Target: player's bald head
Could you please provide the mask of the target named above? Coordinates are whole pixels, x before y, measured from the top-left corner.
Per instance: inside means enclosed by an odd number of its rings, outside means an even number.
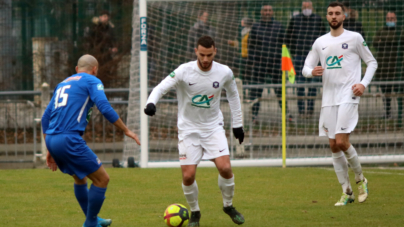
[[[95,57],[92,56],[87,54],[88,55],[83,55],[78,61],[77,66],[78,70],[89,71],[93,69],[94,67],[98,67],[98,62]]]

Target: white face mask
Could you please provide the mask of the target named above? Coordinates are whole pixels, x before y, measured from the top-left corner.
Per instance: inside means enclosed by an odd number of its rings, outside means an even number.
[[[303,9],[302,11],[303,15],[308,16],[310,16],[312,13],[312,9]]]

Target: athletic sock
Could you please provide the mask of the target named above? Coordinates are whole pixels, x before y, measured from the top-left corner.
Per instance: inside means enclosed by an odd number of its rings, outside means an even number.
[[[74,184],[74,192],[77,200],[81,208],[85,215],[86,217],[88,205],[88,191],[87,182],[86,184],[80,185]]]
[[[194,181],[194,183],[189,186],[184,186],[186,185],[182,184],[183,191],[187,201],[191,209],[191,212],[200,211],[199,205],[198,202],[198,187],[196,181]]]
[[[342,187],[343,192],[350,195],[352,194],[352,188],[350,184],[348,172],[348,164],[344,154],[342,151],[340,151],[336,153],[332,153],[334,170],[335,170],[338,180]]]
[[[351,145],[346,152],[345,150],[344,152],[350,166],[354,172],[355,174],[355,180],[357,183],[364,180],[364,178],[360,162],[359,161],[357,153],[354,147]]]
[[[101,188],[96,186],[92,184],[89,191],[88,196],[88,205],[87,214],[86,218],[85,225],[89,227],[92,227],[97,225],[97,216],[102,206],[103,202],[105,198],[105,193],[107,188]]]
[[[220,189],[222,193],[224,207],[227,207],[232,206],[232,202],[234,194],[235,185],[234,180],[234,174],[230,179],[226,179],[224,178],[219,174],[218,180],[218,184]]]

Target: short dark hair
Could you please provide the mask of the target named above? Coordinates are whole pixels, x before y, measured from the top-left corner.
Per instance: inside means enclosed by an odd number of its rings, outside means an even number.
[[[344,6],[345,7],[342,3],[338,2],[332,2],[328,5],[327,10],[328,12],[328,8],[331,7],[339,7],[337,6],[341,7],[342,11],[345,12]]]
[[[101,10],[100,16],[107,15],[109,17],[110,17],[110,13],[108,11],[104,10],[102,12]]]
[[[197,49],[199,45],[200,45],[206,48],[211,48],[212,46],[215,47],[215,43],[213,39],[209,36],[204,36],[200,37],[197,43]]]

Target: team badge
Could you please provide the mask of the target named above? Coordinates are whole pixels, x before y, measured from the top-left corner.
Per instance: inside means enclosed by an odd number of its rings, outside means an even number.
[[[348,45],[349,44],[346,43],[342,44],[342,49],[348,49]]]
[[[219,82],[215,81],[214,83],[213,81],[213,88],[218,88],[219,86]]]
[[[97,90],[104,90],[104,88],[103,84],[99,83],[101,84],[97,84]]]

